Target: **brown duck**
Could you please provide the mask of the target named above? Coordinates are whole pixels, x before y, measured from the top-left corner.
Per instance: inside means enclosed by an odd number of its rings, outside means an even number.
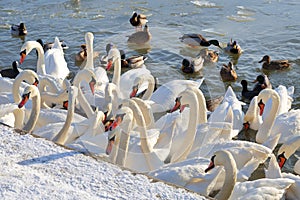
[[[266,55],[262,58],[263,59],[258,62],[261,63],[263,62],[262,67],[263,69],[270,70],[281,70],[286,69],[290,67],[290,64],[288,60],[272,60],[272,62],[270,56]]]
[[[237,74],[236,72],[233,68],[233,63],[231,62],[229,62],[228,65],[224,64],[223,65],[220,71],[220,74],[223,81],[236,81],[238,77],[237,78]]]

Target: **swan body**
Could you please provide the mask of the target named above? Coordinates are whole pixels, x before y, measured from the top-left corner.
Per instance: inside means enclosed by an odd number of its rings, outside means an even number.
[[[15,36],[23,36],[27,35],[28,32],[24,23],[20,23],[19,25],[15,24],[11,25],[10,30],[11,30],[11,34]]]
[[[232,133],[231,137],[233,137],[237,136],[240,131],[242,130],[243,126],[244,113],[242,110],[242,106],[246,104],[242,102],[237,99],[236,95],[231,87],[229,86],[226,91],[222,103],[216,108],[214,112],[212,112],[208,120],[210,122],[224,122],[228,116],[229,112],[232,112],[229,110],[232,110],[233,116],[233,122]]]
[[[128,43],[141,44],[149,43],[152,38],[152,36],[149,30],[149,29],[148,25],[145,25],[143,30],[141,31],[136,32],[129,36],[127,41]]]
[[[203,47],[207,47],[211,45],[214,45],[221,48],[219,43],[218,40],[208,40],[201,35],[199,34],[185,34],[179,38],[181,42],[182,42],[192,47],[197,47],[201,46]]]
[[[0,75],[3,77],[6,77],[14,79],[20,72],[22,70],[18,68],[19,64],[17,61],[13,61],[12,66],[12,68],[8,69],[4,69],[0,71]]]
[[[269,55],[265,55],[259,62],[259,63],[263,63],[262,66],[263,69],[270,70],[279,70],[288,69],[291,65],[288,60],[272,60],[271,62],[271,59]]]
[[[281,178],[288,178],[295,181],[286,191],[285,197],[287,198],[285,199],[299,199],[300,197],[300,176],[292,174],[293,173],[282,173],[280,167],[274,154],[271,154],[271,157],[269,163],[268,169],[265,169],[265,174],[266,178],[270,178],[274,179]]]
[[[182,65],[181,70],[185,73],[192,73],[200,71],[203,68],[204,58],[200,55],[194,58],[184,58],[182,62]]]
[[[45,63],[46,73],[51,75],[60,79],[64,79],[69,75],[70,71],[68,68],[67,63],[65,60],[64,55],[64,53],[59,40],[56,36],[55,41],[53,47],[54,48],[49,49],[45,54]]]
[[[231,62],[229,62],[228,65],[224,64],[223,65],[220,71],[220,75],[223,81],[233,81],[237,80],[238,77],[236,72],[234,68],[233,67],[233,63]]]
[[[253,181],[248,181],[244,182],[236,183],[237,175],[236,164],[232,156],[229,152],[225,150],[220,150],[222,151],[218,151],[212,156],[210,165],[208,167],[205,171],[207,172],[216,166],[224,166],[225,174],[226,172],[224,183],[222,188],[215,197],[215,198],[219,200],[232,199],[269,199],[282,199],[287,188],[295,182],[293,180],[286,178],[271,179],[265,178],[260,179]]]
[[[272,101],[272,106],[269,112],[265,118],[263,118],[263,122],[260,127],[258,131],[256,136],[256,140],[258,143],[262,143],[267,140],[268,137],[281,133],[279,143],[284,143],[290,136],[299,135],[300,126],[299,121],[300,123],[300,114],[299,110],[292,110],[278,115],[278,111],[280,106],[280,97],[276,91],[271,89],[265,89],[259,93],[258,98],[259,102],[261,100],[265,104],[270,98]]]
[[[61,47],[57,44],[58,42],[58,38],[55,39],[56,43],[55,48],[53,48],[49,53],[47,50],[47,60],[44,53],[43,48],[40,43],[39,43],[35,41],[29,41],[25,42],[21,48],[20,56],[21,55],[20,61],[21,65],[24,61],[27,55],[34,49],[36,49],[38,54],[37,64],[37,68],[36,68],[38,76],[39,75],[48,75],[52,76],[56,78],[58,82],[62,82],[63,79],[69,74],[69,70],[66,63]]]

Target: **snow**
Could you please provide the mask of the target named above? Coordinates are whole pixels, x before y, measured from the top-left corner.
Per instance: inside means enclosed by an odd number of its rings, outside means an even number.
[[[42,138],[36,138],[31,135],[23,135],[6,126],[0,125],[0,200],[27,199],[110,199],[192,199],[207,199],[199,194],[190,192],[184,189],[171,186],[164,183],[151,181],[147,176],[140,174],[134,174],[115,165],[83,154],[76,151],[59,146],[52,142]]]

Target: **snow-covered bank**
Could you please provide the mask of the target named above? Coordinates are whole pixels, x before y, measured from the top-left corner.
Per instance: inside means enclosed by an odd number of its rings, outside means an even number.
[[[160,182],[153,182],[143,175],[133,175],[130,171],[123,170],[116,166],[103,161],[99,161],[72,150],[68,150],[42,138],[35,138],[30,135],[21,135],[10,128],[0,125],[0,199],[52,199],[144,199],[205,199],[204,197],[187,191],[183,189],[170,186]]]

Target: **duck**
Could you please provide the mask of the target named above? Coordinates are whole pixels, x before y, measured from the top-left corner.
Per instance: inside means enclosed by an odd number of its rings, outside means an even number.
[[[182,64],[181,68],[182,72],[187,73],[196,73],[200,71],[203,67],[204,59],[201,55],[196,56],[198,57],[192,58],[185,58],[182,60]]]
[[[145,60],[146,62],[147,58],[147,57],[143,55],[134,55],[126,58],[126,54],[125,54],[124,50],[120,50],[121,60],[121,68],[138,68],[143,66]]]
[[[146,15],[142,14],[136,14],[138,13],[134,11],[132,15],[129,20],[129,21],[131,25],[137,28],[140,28],[148,22]]]
[[[241,82],[242,88],[242,92],[241,92],[243,100],[244,99],[246,99],[250,101],[254,98],[252,97],[254,97],[258,95],[260,91],[256,90],[249,90],[248,87],[248,83],[247,81],[243,79]]]
[[[261,91],[263,89],[268,88],[272,89],[272,84],[271,84],[269,79],[267,75],[263,74],[259,74],[261,75],[258,75],[254,81],[255,84],[256,82],[256,84],[253,89],[253,90],[257,90]]]
[[[25,23],[20,23],[19,25],[15,24],[11,25],[11,34],[15,36],[24,36],[28,34],[26,33],[28,33],[26,28]]]
[[[18,61],[13,61],[12,64],[12,68],[6,69],[1,70],[0,73],[2,77],[9,77],[7,78],[15,79],[18,74],[20,73],[21,69],[18,68],[19,64]]]
[[[39,42],[42,46],[44,50],[44,52],[48,51],[49,49],[53,48],[54,44],[53,42],[48,42],[44,43],[42,39],[38,39],[35,41]],[[63,50],[65,50],[69,48],[69,46],[67,46],[67,44],[63,41],[65,40],[61,40],[59,41],[61,46]]]
[[[79,52],[77,53],[76,53],[75,57],[75,61],[78,62],[84,62],[82,61],[86,60],[87,56],[87,53],[86,44],[83,44],[79,47],[81,48]]]
[[[129,36],[128,37],[127,43],[128,41],[128,43],[139,44],[144,44],[150,42],[150,41],[152,38],[152,36],[149,30],[149,28],[147,24],[143,27],[145,28],[141,31],[136,32]]]
[[[232,41],[232,38],[229,43],[228,41],[226,48],[225,46],[224,50],[225,52],[233,54],[241,54],[243,51],[239,44],[238,45],[237,41]]]
[[[272,60],[271,62],[271,59],[269,55],[265,55],[258,63],[263,63],[262,66],[263,69],[270,70],[281,70],[288,69],[291,65],[288,60]]]
[[[227,64],[229,65],[223,64],[223,65],[220,71],[220,74],[223,81],[236,81],[238,77],[236,72],[233,67],[233,63],[231,61]]]
[[[181,42],[182,42],[192,47],[209,47],[210,45],[214,45],[220,48],[221,48],[218,40],[208,40],[205,38],[200,34],[185,34],[179,38]]]
[[[211,50],[207,48],[203,48],[203,50],[202,48],[199,54],[200,55],[204,58],[204,65],[218,62],[219,57],[219,53],[217,51]]]

